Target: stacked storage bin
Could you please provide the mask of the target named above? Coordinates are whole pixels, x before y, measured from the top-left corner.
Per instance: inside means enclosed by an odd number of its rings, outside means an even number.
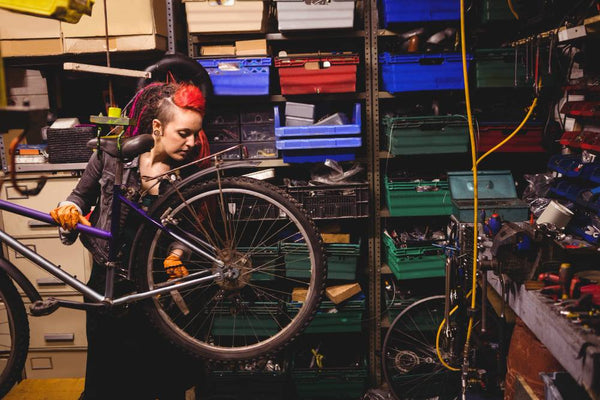
[[[274,64],[279,73],[281,92],[284,95],[312,94],[356,92],[356,81],[357,65],[359,61],[359,55],[351,53],[315,53],[311,54],[288,55],[275,57]]]
[[[207,1],[185,1],[185,6],[188,32],[193,33],[213,33],[222,32],[226,33],[235,32],[259,32],[264,30],[266,19],[266,11],[265,2],[252,0],[242,1],[227,0],[223,1]]]
[[[276,0],[278,27],[279,31],[289,31],[313,29],[328,29],[353,28],[354,12],[354,0],[333,0],[329,2],[316,1],[308,2],[301,0]]]
[[[353,108],[352,122],[348,124],[334,125],[283,126],[281,125],[279,106],[274,107],[276,144],[278,149],[282,151],[284,162],[294,163],[311,162],[323,162],[327,159],[342,161],[355,160],[355,149],[362,145],[361,130],[361,110],[360,103],[356,103]]]
[[[253,159],[266,159],[278,157],[278,153],[275,143],[274,120],[273,111],[270,106],[266,105],[261,107],[256,107],[244,110],[240,112],[240,122],[241,138],[243,146],[243,152],[244,158]]]
[[[267,57],[259,57],[257,58],[206,58],[198,59],[198,62],[207,70],[214,88],[214,94],[218,96],[261,95],[269,95],[269,82],[271,59]]]
[[[237,109],[226,108],[216,109],[211,113],[207,115],[203,124],[205,132],[209,142],[211,154],[228,149],[240,143],[240,133],[239,114]],[[231,151],[225,153],[220,157],[223,159],[236,160],[241,158],[239,147]]]

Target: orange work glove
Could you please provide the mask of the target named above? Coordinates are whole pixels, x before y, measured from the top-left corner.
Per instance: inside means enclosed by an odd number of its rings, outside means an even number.
[[[63,229],[68,230],[73,230],[78,222],[84,225],[91,226],[90,222],[82,215],[80,214],[78,209],[75,205],[71,204],[60,206],[52,210],[50,214],[54,221],[60,224]]]
[[[190,275],[187,269],[182,263],[179,256],[174,254],[171,254],[164,260],[163,265],[166,271],[169,276],[169,280],[184,277]]]

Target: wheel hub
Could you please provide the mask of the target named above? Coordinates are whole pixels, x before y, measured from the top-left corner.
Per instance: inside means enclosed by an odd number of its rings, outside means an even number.
[[[249,258],[244,254],[236,250],[224,249],[218,252],[217,257],[225,264],[222,266],[214,264],[212,268],[213,273],[221,272],[223,279],[216,282],[223,290],[238,290],[243,288],[249,283],[251,275],[252,264]]]
[[[419,358],[417,354],[411,351],[399,351],[394,358],[395,366],[398,370],[404,373],[408,372],[415,368],[419,363]]]

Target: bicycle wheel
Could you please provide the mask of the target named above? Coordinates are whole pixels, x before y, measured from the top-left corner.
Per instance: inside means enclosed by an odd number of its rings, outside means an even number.
[[[180,234],[186,236],[219,262],[194,252],[184,262],[191,275],[220,272],[224,278],[152,298],[146,305],[150,320],[172,343],[192,355],[216,360],[229,361],[251,359],[279,350],[298,335],[314,316],[324,290],[326,269],[320,237],[313,223],[297,202],[286,193],[267,183],[247,178],[225,178],[218,180],[187,185],[181,192],[177,191],[151,211],[152,215]],[[167,280],[162,263],[174,242],[163,231],[146,227],[137,235],[138,253],[136,280],[140,290],[153,289]],[[293,290],[307,292],[303,302],[291,302]]]
[[[0,398],[7,394],[16,382],[20,379],[25,363],[28,351],[29,341],[29,326],[24,305],[18,292],[14,285],[8,276],[2,271],[0,274]]]
[[[383,367],[384,376],[396,400],[437,398],[441,399],[454,399],[460,391],[460,372],[455,372],[445,368],[441,363],[436,352],[436,335],[440,324],[444,318],[444,296],[433,296],[415,302],[400,313],[394,320],[386,334],[383,347]],[[456,359],[456,344],[452,330],[443,329],[440,340],[440,351],[445,361],[450,362]]]

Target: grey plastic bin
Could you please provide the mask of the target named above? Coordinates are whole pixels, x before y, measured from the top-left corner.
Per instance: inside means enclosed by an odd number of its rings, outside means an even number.
[[[302,0],[276,0],[277,6],[277,11],[278,27],[279,31],[305,30],[316,29],[332,29],[353,28],[354,16],[354,0],[332,0],[328,2],[318,1],[310,2],[306,2]]]

